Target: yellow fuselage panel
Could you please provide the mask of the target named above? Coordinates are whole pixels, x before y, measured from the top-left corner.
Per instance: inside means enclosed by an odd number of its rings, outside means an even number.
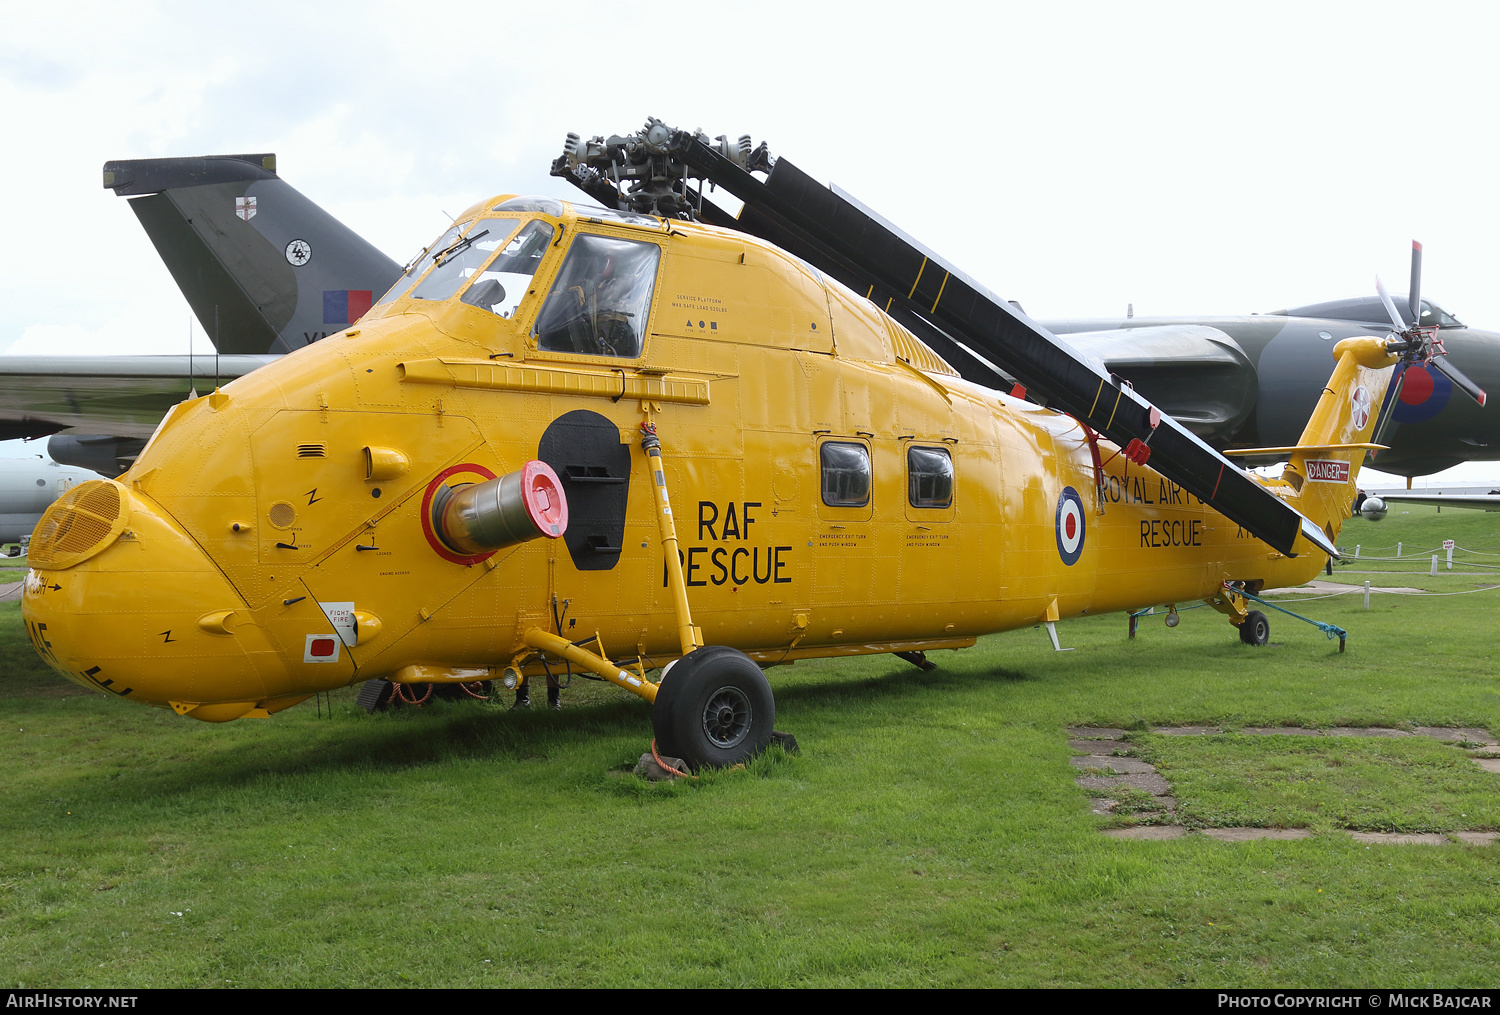
[[[665,231],[588,225],[570,217],[511,319],[457,301],[392,300],[351,330],[305,348],[174,411],[122,482],[133,489],[128,536],[68,570],[33,574],[23,608],[35,642],[45,624],[45,657],[69,676],[149,702],[262,702],[419,665],[502,665],[520,650],[528,627],[553,628],[554,600],[569,602],[563,635],[576,640],[599,631],[608,652],[663,661],[681,651],[637,428],[651,418],[661,433],[689,600],[708,641],[758,651],[762,657],[889,650],[891,645],[948,644],[1045,619],[1205,598],[1228,579],[1281,584],[1309,579],[1322,561],[1283,558],[1148,468],[1130,465],[1106,442],[1101,487],[1084,432],[1073,419],[962,382],[870,304],[772,247],[738,234],[680,223]],[[550,423],[578,408],[607,418],[632,456],[623,541],[613,568],[581,571],[560,540],[536,540],[474,562],[447,559],[422,524],[435,483],[479,482],[532,460]],[[579,229],[663,245],[649,330],[640,360],[540,351],[529,328]],[[863,445],[874,469],[866,505],[830,508],[823,500],[818,448],[828,440]],[[906,464],[912,446],[947,450],[956,475],[950,506],[913,507]],[[336,631],[318,604],[346,604],[380,621],[357,639],[344,631],[332,656],[313,642]],[[398,450],[410,466],[389,480],[365,479],[365,447]],[[234,612],[226,634],[200,626],[201,617]]]

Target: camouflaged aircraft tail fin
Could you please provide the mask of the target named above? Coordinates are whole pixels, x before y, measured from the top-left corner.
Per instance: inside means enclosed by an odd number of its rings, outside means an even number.
[[[401,267],[279,177],[273,153],[113,161],[104,164],[103,185],[127,199],[207,334],[222,354],[289,352],[349,326],[400,276]]]

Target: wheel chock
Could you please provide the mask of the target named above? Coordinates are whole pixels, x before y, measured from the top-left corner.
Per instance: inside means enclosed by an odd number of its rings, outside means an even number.
[[[660,781],[673,781],[679,777],[679,773],[688,773],[688,765],[683,759],[664,756],[658,762],[651,752],[642,753],[634,770],[634,774],[653,782]]]

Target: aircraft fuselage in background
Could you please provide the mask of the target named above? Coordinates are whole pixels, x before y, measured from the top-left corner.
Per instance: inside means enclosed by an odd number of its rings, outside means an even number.
[[[1373,299],[1319,305],[1324,311],[1362,317],[1358,320],[1297,315],[1296,311],[1238,317],[1176,317],[1044,321],[1044,326],[1133,383],[1138,391],[1214,446],[1223,449],[1277,447],[1293,444],[1322,391],[1324,364],[1334,343],[1345,337],[1389,334],[1391,325],[1379,323],[1378,302]],[[1500,460],[1500,415],[1460,395],[1442,374],[1415,366],[1409,370],[1382,441],[1390,449],[1376,453],[1368,464],[1384,472],[1407,476],[1429,475],[1467,461]],[[1500,388],[1500,334],[1455,324],[1438,329],[1451,361],[1488,391]],[[1247,465],[1274,464],[1275,457],[1240,459]]]
[[[94,472],[65,465],[39,457],[0,459],[0,543],[12,543],[30,535],[44,511],[73,484],[99,478]]]

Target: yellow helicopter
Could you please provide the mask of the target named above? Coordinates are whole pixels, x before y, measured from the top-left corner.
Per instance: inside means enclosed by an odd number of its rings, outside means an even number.
[[[32,643],[53,668],[86,687],[212,722],[266,716],[358,679],[440,685],[494,678],[516,688],[567,665],[651,701],[659,748],[695,767],[734,764],[767,746],[775,702],[763,668],[801,658],[965,648],[985,633],[1151,604],[1209,600],[1251,643],[1265,642],[1266,624],[1241,593],[1306,581],[1322,569],[1349,508],[1394,362],[1423,352],[1422,334],[1340,341],[1326,391],[1280,479],[1263,481],[1230,464],[1111,377],[841,193],[808,183],[784,158],[651,122],[634,136],[570,140],[553,171],[584,188],[600,205],[501,194],[469,207],[355,326],[173,409],[124,476],[77,485],[45,514],[32,540],[22,609]],[[1028,384],[1031,400],[968,380],[892,315],[902,309],[975,357]],[[705,179],[746,201],[737,220],[705,202]]]

